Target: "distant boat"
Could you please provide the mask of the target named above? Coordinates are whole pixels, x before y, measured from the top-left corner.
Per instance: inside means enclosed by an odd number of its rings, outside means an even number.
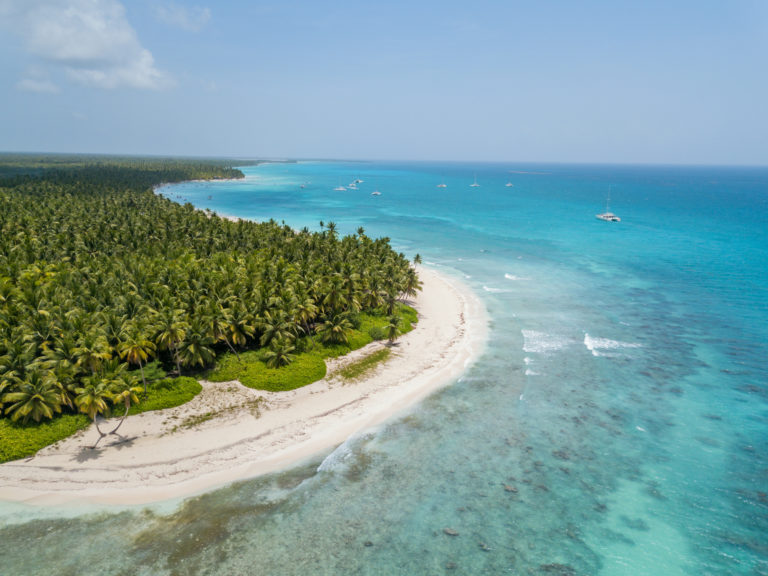
[[[346,189],[339,181],[339,187],[338,185],[335,189],[334,187],[334,191],[346,191]]]
[[[606,202],[606,211],[603,213],[597,214],[596,217],[597,218],[604,221],[617,222],[621,221],[620,217],[613,213],[609,211],[610,193],[610,186],[609,191]]]
[[[473,184],[470,185],[470,187],[479,187],[481,186],[477,183],[476,172],[474,176],[474,180]]]
[[[347,188],[347,189],[352,190],[358,190],[357,186],[356,185],[354,181],[353,183],[349,184]]]
[[[508,182],[504,185],[507,187],[512,187],[515,185],[511,182]]]
[[[438,188],[445,188],[448,186],[444,183],[442,183],[437,185]]]
[[[355,179],[353,183],[356,184],[360,184],[364,182],[363,180],[358,177],[358,178]]]
[[[382,194],[377,190],[376,190],[371,193],[372,196],[379,196]]]

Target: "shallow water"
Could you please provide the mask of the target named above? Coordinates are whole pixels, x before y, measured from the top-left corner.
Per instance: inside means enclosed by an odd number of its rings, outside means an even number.
[[[426,400],[408,414],[290,471],[244,482],[178,503],[113,511],[45,511],[0,503],[0,549],[4,574],[280,574],[439,574],[768,575],[768,170],[665,167],[335,163],[317,162],[246,167],[246,181],[182,184],[162,189],[167,196],[228,215],[282,220],[296,228],[335,220],[341,233],[363,226],[369,235],[391,237],[394,247],[468,283],[484,300],[492,320],[490,342],[482,358],[457,382]],[[603,209],[610,184],[612,210],[622,217],[622,223],[603,223],[593,217]],[[332,191],[356,178],[364,180],[357,191]],[[469,187],[476,173],[480,188]]]

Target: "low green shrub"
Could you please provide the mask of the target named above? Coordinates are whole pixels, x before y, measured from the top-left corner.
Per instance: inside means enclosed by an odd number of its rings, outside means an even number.
[[[373,326],[368,331],[369,335],[374,341],[378,341],[382,340],[386,338],[386,332],[384,328],[380,326]]]
[[[389,323],[386,316],[361,313],[355,317],[359,327],[349,332],[347,344],[324,345],[316,338],[312,341],[305,337],[297,343],[296,350],[302,350],[289,365],[278,368],[267,368],[264,356],[265,350],[253,350],[240,353],[239,356],[229,353],[217,357],[215,368],[199,376],[218,382],[236,380],[250,388],[269,391],[286,391],[302,387],[325,377],[326,373],[325,359],[338,357],[371,343],[374,339],[373,334],[383,333],[382,339],[387,336],[385,326]],[[401,333],[409,332],[417,319],[417,311],[400,303],[397,312],[402,318],[401,325]]]
[[[66,414],[54,419],[38,423],[21,424],[12,422],[7,418],[0,419],[0,463],[18,459],[33,455],[44,447],[57,442],[89,426],[92,421],[84,414]]]

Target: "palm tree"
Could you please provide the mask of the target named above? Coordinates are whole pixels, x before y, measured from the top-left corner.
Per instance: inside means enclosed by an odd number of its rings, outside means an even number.
[[[276,338],[271,341],[269,350],[265,354],[266,365],[271,368],[278,368],[290,364],[294,358],[293,351],[295,351],[295,346],[291,345],[291,343],[282,339]]]
[[[400,316],[396,315],[392,315],[389,319],[388,324],[386,328],[387,333],[387,337],[390,345],[394,344],[394,343],[397,338],[401,333],[400,328],[401,320]]]
[[[181,370],[178,349],[179,344],[183,341],[189,328],[189,325],[184,318],[184,311],[180,309],[176,309],[169,307],[162,310],[155,318],[155,324],[157,332],[154,339],[159,350],[167,350],[171,352],[177,367],[177,373],[180,374]]]
[[[346,314],[339,314],[327,319],[316,328],[316,331],[320,336],[323,343],[337,344],[340,343],[347,343],[348,339],[347,335],[353,328],[352,324]]]
[[[31,419],[38,423],[42,418],[48,419],[52,418],[54,413],[61,413],[61,397],[53,379],[49,373],[40,369],[32,369],[26,372],[25,378],[18,387],[17,391],[4,394],[2,400],[10,405],[5,411],[14,422],[22,418],[22,423],[26,423]]]
[[[212,363],[215,357],[215,353],[212,348],[213,340],[209,335],[206,327],[202,320],[196,318],[186,333],[184,340],[179,344],[178,353],[180,363],[186,367],[197,366],[204,367]]]
[[[284,310],[278,308],[265,311],[259,323],[259,327],[262,332],[260,343],[262,347],[269,345],[273,339],[284,339],[290,341],[294,339],[295,325]]]
[[[147,392],[147,384],[143,369],[143,365],[151,356],[155,352],[156,348],[155,344],[144,335],[144,331],[137,325],[133,325],[128,333],[126,338],[118,345],[119,355],[130,364],[138,364],[140,369],[141,376],[144,387],[144,395],[146,398]]]
[[[112,351],[105,337],[97,330],[91,330],[80,338],[74,351],[75,357],[77,358],[76,363],[79,367],[89,370],[92,374],[96,373],[104,362],[112,357]]]
[[[137,404],[139,400],[137,393],[141,391],[141,388],[135,386],[135,380],[128,374],[122,374],[113,380],[110,387],[110,391],[112,395],[111,400],[115,405],[121,402],[124,404],[124,413],[120,420],[113,430],[110,431],[109,434],[115,434],[127,417],[132,404]],[[144,392],[146,396],[146,381]]]
[[[108,410],[108,406],[107,401],[112,399],[113,396],[108,382],[103,381],[101,377],[95,376],[90,376],[86,378],[85,385],[76,390],[77,395],[75,399],[75,403],[81,413],[87,414],[92,420],[99,434],[99,439],[90,448],[95,449],[98,444],[107,433],[102,432],[98,425],[97,416],[104,413]]]

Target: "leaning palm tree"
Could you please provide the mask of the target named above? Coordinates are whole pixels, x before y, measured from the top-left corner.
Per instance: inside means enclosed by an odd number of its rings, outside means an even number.
[[[76,389],[77,395],[75,399],[75,403],[81,413],[87,414],[92,420],[100,437],[91,448],[95,449],[99,443],[107,434],[100,429],[96,417],[108,411],[108,406],[107,401],[112,399],[113,396],[108,383],[98,376],[90,376],[85,379],[85,386]]]
[[[27,423],[30,419],[40,423],[41,418],[51,419],[55,413],[61,413],[61,397],[60,392],[49,372],[37,368],[27,371],[24,380],[20,383],[15,391],[4,394],[2,398],[3,403],[11,404],[5,410],[6,414],[10,414],[13,421],[21,419],[23,423]]]
[[[147,396],[147,384],[143,369],[143,365],[151,356],[155,352],[156,348],[155,344],[145,336],[142,330],[137,326],[133,326],[126,337],[118,346],[119,355],[130,364],[138,364],[139,366],[144,388],[144,396]]]
[[[113,380],[110,387],[110,391],[112,395],[111,401],[116,405],[122,402],[124,405],[124,413],[120,420],[113,430],[108,434],[115,434],[129,414],[130,409],[132,404],[137,404],[139,401],[137,394],[142,389],[136,386],[135,380],[129,373],[123,373]],[[146,394],[146,381],[144,393]]]

